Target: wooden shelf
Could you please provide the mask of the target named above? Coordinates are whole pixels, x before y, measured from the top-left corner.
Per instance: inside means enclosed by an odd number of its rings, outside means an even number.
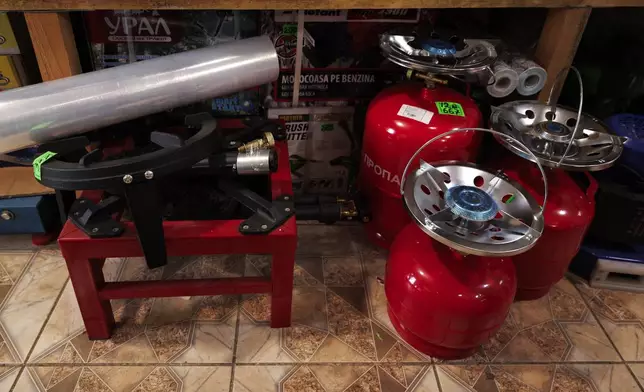
[[[54,10],[60,11],[64,10],[129,9],[276,9],[368,9],[415,8],[491,8],[536,7],[558,8],[569,7],[609,7],[644,6],[644,0],[0,0],[0,10],[23,11]]]

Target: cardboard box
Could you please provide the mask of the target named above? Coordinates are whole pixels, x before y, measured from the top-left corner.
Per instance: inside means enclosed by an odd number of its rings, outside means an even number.
[[[268,118],[282,121],[286,127],[293,185],[296,194],[342,194],[346,192],[351,178],[352,169],[351,156],[353,151],[356,147],[353,141],[353,117],[354,109],[350,107],[310,107],[308,108],[277,108],[268,110]]]
[[[428,12],[415,9],[398,9],[391,10],[306,10],[304,18],[304,35],[299,100],[305,102],[350,101],[372,99],[384,86],[403,80],[405,69],[391,63],[382,56],[379,44],[379,35],[394,30],[411,34],[417,24],[429,18]],[[277,103],[287,103],[292,101],[294,81],[294,67],[296,59],[297,33],[297,13],[293,11],[265,11],[262,15],[262,33],[270,36],[274,43],[279,57],[281,70],[278,81],[272,85],[271,99]]]
[[[15,55],[20,54],[19,46],[18,45],[12,28],[7,13],[0,13],[0,55]]]
[[[19,56],[0,56],[0,91],[6,90],[23,86],[23,77],[21,77],[21,67]]]

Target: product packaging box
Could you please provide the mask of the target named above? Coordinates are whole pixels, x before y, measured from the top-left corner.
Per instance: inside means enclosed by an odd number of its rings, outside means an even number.
[[[84,13],[85,23],[92,49],[94,69],[101,69],[213,45],[239,39],[257,36],[259,31],[258,21],[259,11],[200,11],[133,10],[129,11],[93,11]],[[258,115],[261,108],[262,86],[223,97],[217,97],[201,105],[200,109],[207,110],[218,116]]]
[[[391,10],[306,10],[304,17],[304,34],[302,60],[302,74],[300,80],[300,102],[352,101],[371,98],[386,85],[401,80],[404,75],[404,69],[389,62],[382,56],[379,46],[379,35],[386,32],[394,31],[412,33],[417,24],[425,18],[425,14],[417,9],[393,9]],[[264,11],[262,15],[262,34],[269,35],[273,41],[279,57],[281,70],[278,81],[274,83],[270,96],[274,107],[292,101],[297,38],[297,11]]]
[[[20,87],[24,85],[24,74],[22,71],[22,66],[20,60],[20,56],[0,56],[0,91]]]
[[[357,147],[353,135],[353,117],[354,109],[350,107],[301,107],[299,108],[276,108],[268,109],[268,118],[282,121],[285,125],[288,137],[289,156],[294,190],[296,194],[342,194],[346,192],[355,170],[351,157]]]
[[[7,13],[0,13],[0,55],[16,55],[20,54],[20,50],[9,20]]]

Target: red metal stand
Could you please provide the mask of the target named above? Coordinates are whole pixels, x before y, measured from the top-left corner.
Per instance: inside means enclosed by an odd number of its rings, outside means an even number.
[[[279,228],[267,235],[242,235],[237,231],[242,220],[208,221],[171,221],[163,223],[167,252],[169,256],[205,255],[210,254],[272,254],[272,272],[270,278],[247,277],[233,278],[183,280],[163,280],[139,282],[105,282],[102,270],[105,259],[113,257],[139,257],[143,256],[133,224],[126,222],[126,229],[122,236],[113,238],[91,239],[69,221],[65,224],[58,241],[67,265],[89,339],[108,339],[115,324],[109,299],[189,296],[251,293],[268,293],[272,294],[271,313],[271,328],[290,327],[294,260],[297,241],[295,217],[292,217]],[[282,195],[293,195],[286,142],[278,142],[277,147],[279,158],[279,170],[270,176],[273,200]],[[82,196],[95,201],[100,200],[103,192],[85,191]]]

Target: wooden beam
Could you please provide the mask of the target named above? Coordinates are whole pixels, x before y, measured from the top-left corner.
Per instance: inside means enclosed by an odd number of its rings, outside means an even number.
[[[70,76],[81,73],[81,69],[71,24],[68,13],[25,13],[25,17],[28,28],[42,77],[43,81],[53,80]]]
[[[404,8],[478,8],[543,7],[553,8],[566,7],[610,7],[643,6],[644,0],[0,0],[0,9],[20,11],[39,10],[43,11],[52,10],[64,10],[161,9],[251,9],[260,10],[283,9],[381,9]]]
[[[575,9],[554,9],[550,10],[542,31],[535,55],[536,59],[546,70],[548,74],[548,79],[544,87],[539,96],[540,100],[545,102],[547,100],[551,87],[559,73],[564,69],[572,64],[576,52],[587,22],[591,12],[591,8],[579,8]],[[557,99],[563,83],[561,83],[553,95],[553,99]]]

